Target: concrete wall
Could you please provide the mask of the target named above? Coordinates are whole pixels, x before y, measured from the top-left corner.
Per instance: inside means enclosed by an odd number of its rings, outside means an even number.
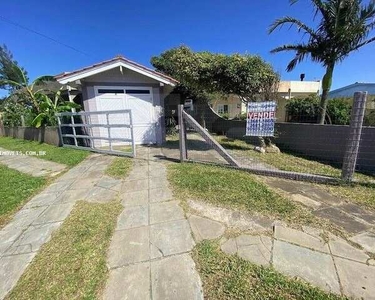
[[[329,125],[290,123],[276,123],[274,142],[283,150],[289,150],[319,159],[324,161],[342,163],[346,146],[349,130],[349,126],[341,125]],[[245,137],[246,129],[246,121],[241,121],[225,120],[216,115],[211,109],[207,109],[206,114],[206,122],[208,129],[212,132],[219,134],[223,134],[231,138],[245,139],[252,143],[257,143],[257,138]],[[363,127],[358,159],[357,160],[357,170],[375,172],[375,127]]]
[[[6,127],[0,126],[0,136],[4,136],[28,140],[41,142],[57,146],[60,146],[60,140],[58,130],[56,127],[37,128],[31,127]]]

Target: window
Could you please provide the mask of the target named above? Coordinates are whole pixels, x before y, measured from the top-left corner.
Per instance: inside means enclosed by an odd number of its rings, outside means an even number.
[[[129,94],[150,94],[150,90],[146,89],[148,90],[138,89],[126,89],[126,93]]]
[[[98,93],[101,94],[124,94],[124,90],[122,89],[98,89]]]
[[[218,104],[218,114],[224,114],[229,113],[229,109],[228,105]]]

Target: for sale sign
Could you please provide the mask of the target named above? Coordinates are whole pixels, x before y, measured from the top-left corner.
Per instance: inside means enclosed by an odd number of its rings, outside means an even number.
[[[268,101],[266,102],[249,102],[247,108],[247,117],[246,136],[274,136],[274,126],[276,118],[276,101]]]

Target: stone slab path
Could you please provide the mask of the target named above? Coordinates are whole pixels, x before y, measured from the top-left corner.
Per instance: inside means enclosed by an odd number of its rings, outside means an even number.
[[[14,217],[11,222],[0,231],[0,299],[3,299],[6,295],[15,285],[24,271],[35,256],[42,245],[48,242],[53,232],[59,228],[72,209],[76,201],[80,200],[95,201],[103,202],[112,200],[117,196],[120,185],[120,181],[112,179],[104,175],[104,171],[107,167],[113,157],[98,155],[92,155],[80,164],[64,174],[39,194],[31,199]]]
[[[104,293],[104,299],[177,299],[182,300],[203,299],[202,284],[198,273],[195,268],[195,264],[189,253],[195,245],[189,224],[178,201],[174,200],[172,193],[168,186],[165,165],[154,157],[162,156],[160,149],[152,148],[139,148],[137,155],[147,160],[135,160],[133,169],[121,188],[120,195],[124,209],[118,219],[117,226],[111,242],[108,254],[107,264],[110,271],[108,281]]]
[[[35,177],[44,176],[56,176],[62,172],[66,169],[65,165],[46,160],[31,156],[25,155],[11,155],[15,151],[10,151],[6,149],[0,147],[0,162],[8,167]]]
[[[280,272],[288,276],[302,279],[326,291],[355,298],[374,299],[375,291],[375,260],[366,253],[367,248],[362,250],[352,245],[347,241],[331,234],[327,237],[320,230],[309,227],[303,227],[303,230],[297,230],[277,224],[272,225],[272,234],[268,235],[264,232],[266,228],[265,223],[261,222],[258,226],[254,226],[255,219],[249,222],[249,229],[259,229],[261,233],[241,234],[235,237],[227,238],[222,236],[226,229],[238,229],[244,226],[244,222],[249,221],[242,218],[240,223],[237,218],[233,223],[232,216],[225,211],[221,211],[222,221],[214,220],[194,214],[189,216],[189,221],[196,240],[220,238],[221,248],[226,254],[236,255],[257,265],[264,266],[272,266]],[[199,208],[196,201],[190,201],[189,204],[195,212]],[[207,215],[213,212],[210,206]],[[370,249],[374,252],[374,248]]]

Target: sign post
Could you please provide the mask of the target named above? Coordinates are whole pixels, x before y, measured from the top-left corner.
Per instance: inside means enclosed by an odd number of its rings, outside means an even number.
[[[249,102],[247,106],[247,115],[246,136],[259,136],[261,137],[274,136],[274,128],[276,117],[276,101],[267,101],[265,102]]]

